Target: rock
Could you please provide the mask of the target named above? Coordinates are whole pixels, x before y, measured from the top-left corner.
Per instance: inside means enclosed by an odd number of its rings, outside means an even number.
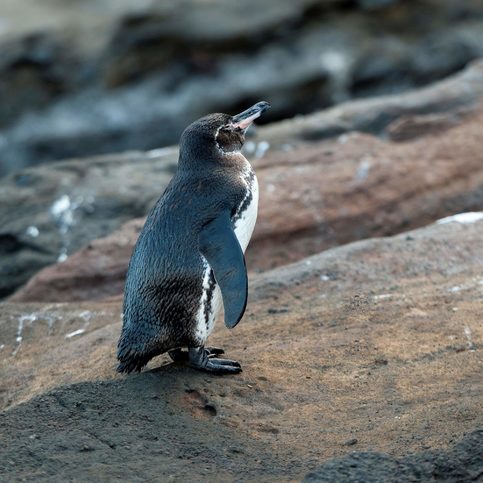
[[[253,268],[266,269],[292,261],[333,246],[364,238],[389,235],[427,224],[450,213],[478,210],[483,202],[483,167],[480,154],[480,127],[483,120],[483,113],[480,109],[453,129],[427,135],[406,143],[393,143],[359,133],[344,134],[336,140],[298,146],[284,153],[269,153],[255,165],[260,180],[261,204],[255,235],[249,251]]]
[[[235,112],[262,98],[268,98],[273,107],[266,120],[273,121],[306,113],[350,99],[397,92],[426,84],[460,70],[469,62],[483,55],[482,6],[471,0],[441,0],[435,10],[432,0],[419,1],[417,6],[395,1],[360,2],[303,0],[247,0],[236,2],[187,0],[182,2],[80,2],[50,5],[27,0],[21,3],[5,0],[12,4],[3,18],[6,31],[0,41],[0,95],[4,98],[0,104],[0,174],[48,160],[138,149],[149,149],[177,142],[181,130],[193,119],[212,111]]]
[[[60,38],[44,33],[38,33],[22,37],[16,41],[11,40],[2,44],[2,55],[0,55],[0,100],[0,128],[4,128],[14,121],[22,111],[46,108],[58,96],[74,89],[75,84],[80,81],[76,78],[78,71],[75,58],[69,58]],[[21,91],[21,95],[12,95],[13,93]]]
[[[120,301],[53,304],[2,303],[0,313],[0,331],[2,335],[0,391],[2,406],[7,408],[0,417],[0,434],[10,442],[0,448],[2,479],[38,479],[90,480],[105,475],[128,479],[168,479],[171,474],[186,481],[245,478],[252,481],[300,480],[309,473],[325,474],[315,468],[346,472],[352,462],[361,471],[372,462],[370,475],[384,475],[384,468],[420,468],[421,475],[433,468],[438,479],[446,474],[478,477],[481,440],[477,432],[450,449],[465,434],[481,426],[481,372],[480,353],[483,335],[481,320],[483,220],[466,223],[450,221],[389,238],[371,239],[335,248],[285,267],[251,277],[249,305],[243,321],[231,332],[219,323],[209,343],[226,348],[227,354],[243,364],[243,373],[234,377],[213,377],[170,362],[166,356],[157,357],[142,374],[123,377],[115,373],[115,348],[120,329]],[[349,437],[357,439],[357,450],[370,456],[351,456],[354,447],[340,444]],[[287,308],[287,312],[268,313],[273,306]],[[412,459],[405,455],[430,450]],[[373,452],[391,455],[391,460],[384,456],[371,456]]]
[[[262,191],[259,222],[249,254],[251,269],[261,270],[317,252],[324,248],[372,235],[385,235],[421,225],[455,212],[481,209],[481,194],[477,184],[481,170],[476,151],[479,139],[476,117],[481,111],[480,100],[483,95],[483,63],[475,64],[463,73],[432,87],[400,96],[353,102],[317,115],[260,129],[256,137],[247,143],[247,155],[252,158],[259,174]],[[177,152],[173,147],[145,153],[132,153],[56,163],[23,171],[0,180],[0,297],[10,294],[40,269],[117,229],[130,218],[144,216],[163,190],[175,168]],[[343,119],[346,129],[363,130],[365,126],[385,126],[383,134],[400,141],[422,136],[420,142],[392,144],[362,135],[343,136],[328,142],[317,141],[313,133],[318,124],[325,133],[335,133]],[[74,217],[68,227],[50,214],[54,204],[69,201],[69,206],[56,218]],[[434,175],[428,180],[427,163],[433,164]],[[117,280],[110,290],[99,292],[99,297],[112,293],[112,288],[122,282]],[[124,272],[126,261],[119,259],[118,273]],[[394,189],[379,188],[387,178]],[[425,196],[429,199],[427,207],[420,203]],[[443,139],[444,148],[438,148],[439,138]],[[291,213],[290,222],[286,222],[285,213]],[[54,300],[66,300],[60,293]],[[426,153],[426,143],[434,147]],[[303,138],[315,138],[310,144]],[[454,158],[447,159],[446,149]],[[413,193],[413,182],[419,188]]]
[[[315,141],[330,138],[352,131],[368,132],[385,138],[398,120],[416,116],[431,115],[442,115],[448,120],[460,116],[462,110],[474,107],[480,102],[483,96],[483,61],[479,60],[463,71],[445,80],[424,88],[397,95],[390,95],[343,103],[335,107],[305,116],[299,116],[264,127],[258,130],[257,141],[267,142],[272,146],[289,146],[306,141]]]
[[[468,112],[464,112],[443,113],[407,116],[403,116],[390,124],[387,129],[387,133],[390,139],[394,141],[403,142],[420,137],[438,133],[439,134],[457,125]]]
[[[428,451],[406,456],[402,458],[394,458],[389,455],[371,452],[361,453],[353,453],[347,456],[325,462],[316,470],[310,473],[304,478],[303,482],[332,482],[337,481],[374,483],[388,481],[408,482],[427,481],[453,482],[458,481],[472,481],[481,476],[483,461],[481,449],[483,445],[483,430],[478,430],[467,435],[458,443],[445,451]]]
[[[88,244],[91,240],[107,234],[118,228],[122,223],[134,217],[144,215],[150,208],[169,181],[176,167],[177,149],[166,149],[146,153],[131,153],[93,158],[87,160],[71,160],[13,174],[0,182],[0,297],[9,294],[18,286],[26,282],[30,276],[45,266],[64,259],[71,253]]]
[[[422,136],[403,143],[386,141],[362,133],[351,133],[334,140],[298,145],[285,152],[269,150],[264,157],[253,161],[259,180],[261,196],[258,221],[247,255],[248,269],[259,271],[295,261],[333,246],[368,237],[389,235],[424,225],[450,214],[480,209],[483,204],[483,165],[481,161],[481,125],[483,121],[483,109],[455,117],[455,128],[445,125],[438,131],[435,124]],[[127,266],[136,238],[130,224],[107,238],[92,244],[61,263],[47,268],[14,295],[13,301],[61,301],[95,299],[120,294]],[[149,187],[143,188],[146,196]],[[152,200],[158,195],[153,191]]]
[[[31,301],[48,300],[57,302],[75,300],[95,300],[118,295],[123,292],[128,262],[139,234],[144,224],[144,218],[139,218],[128,222],[119,229],[106,237],[94,240],[61,263],[50,266],[42,270],[10,298],[13,301]]]

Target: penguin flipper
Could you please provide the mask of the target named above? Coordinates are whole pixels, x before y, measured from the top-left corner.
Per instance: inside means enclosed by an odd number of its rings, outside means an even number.
[[[248,284],[246,266],[243,252],[233,229],[229,212],[226,211],[212,220],[203,227],[200,234],[200,251],[206,259],[213,270],[216,281],[220,287],[222,295],[225,315],[225,325],[229,328],[235,327],[241,319],[245,311],[248,293]]]

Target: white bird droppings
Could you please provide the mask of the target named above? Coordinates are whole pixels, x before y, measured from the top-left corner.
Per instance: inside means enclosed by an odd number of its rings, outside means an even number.
[[[81,205],[84,201],[84,197],[78,197],[76,200],[72,201],[69,195],[65,194],[57,199],[50,207],[50,213],[58,226],[62,244],[61,250],[57,260],[58,262],[62,262],[66,260],[69,246],[70,244],[70,238],[69,231],[76,223],[75,212]],[[88,206],[93,210],[92,204]]]
[[[79,317],[84,320],[84,324],[81,328],[67,334],[65,336],[66,339],[69,339],[78,335],[85,333],[85,332],[88,327],[90,323],[91,318],[93,317],[94,313],[88,310],[86,310],[79,313]]]
[[[470,326],[465,326],[464,329],[464,333],[467,340],[468,349],[471,351],[475,351],[475,346],[472,339],[472,335],[471,330],[469,327]]]
[[[371,165],[370,161],[366,158],[364,158],[360,163],[358,167],[356,172],[355,179],[357,182],[361,182],[365,180],[368,176],[371,166]]]
[[[50,209],[51,214],[56,218],[61,218],[69,209],[71,205],[70,197],[68,195],[64,194],[55,201],[52,205]]]
[[[392,298],[393,294],[382,294],[378,295],[374,295],[373,297],[375,301],[383,300],[387,299]]]
[[[65,335],[65,338],[71,338],[78,335],[83,334],[85,331],[85,329],[81,328]]]
[[[26,234],[31,237],[34,238],[38,237],[40,233],[38,228],[35,226],[29,226],[26,230]]]
[[[462,223],[462,224],[473,223],[478,221],[483,220],[483,212],[467,212],[465,213],[456,214],[451,216],[449,216],[436,221],[437,224],[445,224],[453,222]]]
[[[15,343],[16,341],[16,346],[13,352],[12,351],[12,356],[15,356],[20,348],[21,344],[23,340],[23,330],[26,323],[29,322],[31,323],[38,319],[36,313],[32,313],[20,316],[18,320],[18,324],[17,329]]]

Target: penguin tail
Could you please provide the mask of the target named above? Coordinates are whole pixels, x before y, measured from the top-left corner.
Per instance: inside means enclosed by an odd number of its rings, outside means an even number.
[[[118,345],[117,356],[119,363],[116,370],[119,372],[128,374],[135,371],[140,373],[142,368],[146,365],[153,356],[149,350],[145,350],[146,348],[144,344],[139,345],[130,343],[130,338],[123,329]]]
[[[140,372],[144,366],[146,366],[149,361],[153,356],[152,354],[133,354],[128,352],[127,354],[122,354],[118,353],[118,357],[119,363],[117,367],[117,372],[122,373]]]
[[[149,332],[146,327],[142,327],[143,330],[133,330],[132,326],[128,325],[125,320],[118,344],[117,358],[119,362],[117,368],[117,372],[122,373],[140,372],[152,358],[164,352],[160,346],[159,340],[156,337],[157,333],[153,331]]]
[[[128,374],[135,371],[140,372],[143,366],[135,361],[131,360],[127,360],[129,361],[121,361],[118,365],[116,369],[117,373],[124,373]]]

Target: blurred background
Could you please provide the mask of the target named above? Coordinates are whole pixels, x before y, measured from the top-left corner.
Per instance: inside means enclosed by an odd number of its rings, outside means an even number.
[[[261,122],[267,123],[319,110],[349,99],[399,92],[438,80],[463,68],[467,63],[483,54],[483,1],[477,0],[84,0],[1,0],[0,5],[0,175],[49,160],[137,149],[152,149],[176,143],[183,128],[196,118],[213,111],[235,113],[261,99],[268,99],[274,107]]]

